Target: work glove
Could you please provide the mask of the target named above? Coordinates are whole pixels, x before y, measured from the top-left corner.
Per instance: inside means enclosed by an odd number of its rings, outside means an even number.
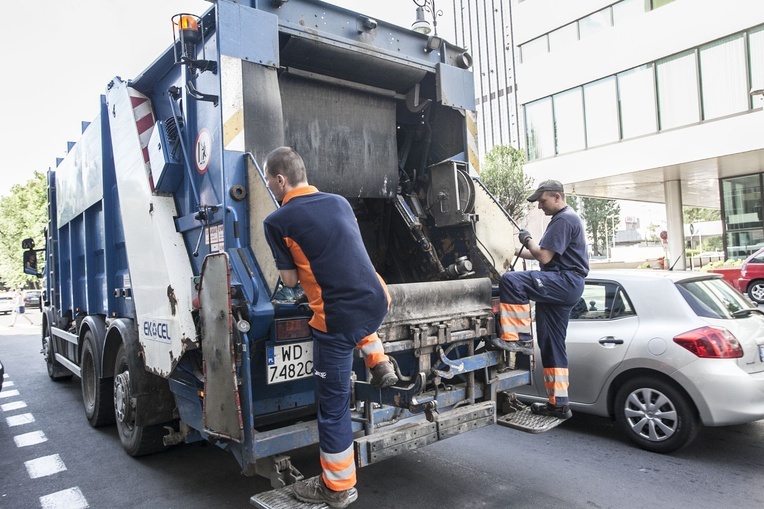
[[[520,230],[518,236],[519,240],[523,246],[527,248],[528,247],[528,243],[532,238],[529,232],[528,231],[523,229],[524,230]]]

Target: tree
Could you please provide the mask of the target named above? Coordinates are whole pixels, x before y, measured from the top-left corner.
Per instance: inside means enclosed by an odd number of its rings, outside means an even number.
[[[712,209],[695,207],[683,207],[683,218],[684,224],[690,224],[698,222],[721,220],[720,210],[716,209]]]
[[[0,198],[0,278],[7,287],[18,287],[39,286],[38,278],[24,274],[22,263],[22,252],[21,243],[24,238],[32,238],[37,248],[45,247],[44,229],[47,221],[47,191],[45,174],[36,171],[33,177],[25,184],[13,186],[9,195]],[[38,260],[43,260],[44,256],[38,256]]]
[[[581,216],[586,222],[586,229],[592,241],[593,253],[596,256],[607,250],[608,234],[617,222],[612,219],[620,217],[620,207],[616,200],[610,200],[584,197],[582,200],[582,209]]]
[[[519,222],[526,214],[528,209],[526,200],[533,190],[533,179],[525,175],[523,168],[525,161],[525,153],[510,146],[495,146],[488,153],[479,178],[488,190],[512,218]]]

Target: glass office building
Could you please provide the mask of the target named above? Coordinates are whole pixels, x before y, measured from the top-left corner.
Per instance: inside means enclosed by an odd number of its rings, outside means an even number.
[[[512,13],[516,65],[516,95],[521,132],[520,143],[529,158],[524,170],[538,181],[553,177],[563,182],[568,191],[578,195],[666,204],[670,258],[684,251],[683,205],[721,209],[728,257],[741,257],[764,244],[762,177],[764,170],[764,1],[758,0],[620,0],[506,0]]]

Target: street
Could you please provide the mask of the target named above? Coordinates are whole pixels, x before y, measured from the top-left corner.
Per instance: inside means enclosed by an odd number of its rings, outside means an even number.
[[[546,434],[532,435],[498,426],[489,426],[359,470],[359,497],[353,509],[416,507],[425,509],[482,507],[487,508],[527,507],[540,508],[640,508],[653,506],[676,508],[764,507],[764,422],[724,428],[704,429],[692,446],[671,455],[659,455],[637,449],[618,433],[612,421],[579,414]],[[7,373],[0,397],[0,508],[168,508],[249,507],[249,496],[271,488],[267,479],[242,477],[234,456],[213,446],[196,444],[179,445],[163,453],[137,459],[130,458],[122,450],[114,427],[91,429],[84,416],[79,379],[54,384],[48,377],[40,350],[39,327],[18,321],[12,329],[10,316],[0,316],[0,357]],[[319,473],[317,448],[311,447],[291,455],[295,466],[308,477]],[[41,322],[38,310],[28,313],[36,325]]]

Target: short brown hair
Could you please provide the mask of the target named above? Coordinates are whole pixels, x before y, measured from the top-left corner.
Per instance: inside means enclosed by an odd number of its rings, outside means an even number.
[[[283,146],[273,150],[266,157],[264,167],[267,172],[274,177],[281,174],[292,187],[307,181],[306,169],[304,162],[300,155],[290,147]]]

